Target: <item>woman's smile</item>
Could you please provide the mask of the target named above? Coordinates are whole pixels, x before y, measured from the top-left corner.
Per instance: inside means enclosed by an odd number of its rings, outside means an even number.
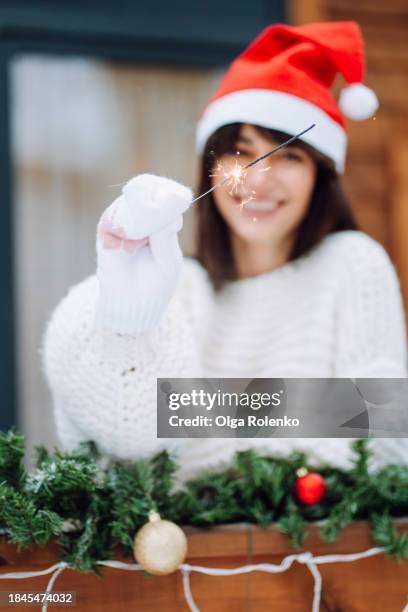
[[[284,204],[284,200],[270,201],[258,201],[254,199],[247,202],[241,207],[242,214],[251,216],[252,218],[256,213],[256,216],[260,218],[264,217],[268,217],[276,213]]]

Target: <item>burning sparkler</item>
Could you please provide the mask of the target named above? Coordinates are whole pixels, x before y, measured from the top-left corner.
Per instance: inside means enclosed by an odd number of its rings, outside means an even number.
[[[227,184],[230,188],[230,194],[232,195],[237,192],[238,187],[242,185],[247,174],[247,170],[259,162],[273,154],[282,148],[288,145],[316,126],[313,123],[311,126],[282,143],[267,153],[257,158],[244,166],[238,163],[238,159],[235,159],[235,163],[230,168],[226,168],[218,162],[214,176],[219,176],[223,178],[208,190],[194,199],[192,203],[196,202],[215,190],[216,188]],[[241,207],[254,198],[254,192],[252,191],[248,198],[248,199],[241,201]]]
[[[243,166],[239,164],[237,159],[235,159],[233,166],[229,168],[219,162],[217,163],[216,170],[214,174],[210,175],[212,177],[222,177],[221,184],[227,184],[230,188],[229,194],[232,195],[236,193],[238,186],[240,186],[245,178],[247,173]]]
[[[219,162],[217,164],[214,174],[209,176],[214,177],[221,178],[220,184],[227,184],[229,188],[229,195],[235,195],[238,191],[238,187],[243,186],[244,180],[248,171],[235,159],[233,165],[227,166]],[[255,191],[253,191],[249,194],[245,194],[240,204],[241,208],[254,198]]]

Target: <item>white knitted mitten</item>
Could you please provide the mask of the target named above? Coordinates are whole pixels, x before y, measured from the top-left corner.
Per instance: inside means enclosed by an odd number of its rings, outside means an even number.
[[[181,268],[182,254],[178,243],[177,232],[182,228],[182,214],[189,206],[192,200],[192,193],[190,189],[170,179],[147,174],[133,177],[124,187],[121,195],[104,212],[98,224],[96,245],[98,258],[97,273],[99,288],[96,313],[96,323],[102,327],[121,334],[138,334],[152,330],[158,323],[174,292]]]

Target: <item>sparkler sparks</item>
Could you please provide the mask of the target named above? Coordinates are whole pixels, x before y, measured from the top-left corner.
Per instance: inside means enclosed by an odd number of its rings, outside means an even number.
[[[226,184],[229,189],[229,194],[232,196],[238,193],[238,188],[245,191],[244,182],[247,172],[244,166],[242,166],[235,158],[233,165],[227,166],[218,162],[214,173],[210,176],[219,178],[222,180],[217,184]],[[255,191],[252,190],[250,194],[245,193],[240,203],[241,210],[245,204],[254,199]]]
[[[236,158],[232,167],[227,167],[219,162],[217,163],[216,170],[214,174],[210,175],[212,177],[221,177],[221,184],[227,184],[230,189],[229,191],[230,195],[234,195],[237,191],[238,188],[242,183],[246,175],[246,172],[241,164],[239,164]]]
[[[224,186],[226,183],[230,188],[229,194],[232,195],[236,193],[239,186],[243,184],[248,169],[276,152],[282,148],[288,145],[316,126],[313,123],[311,126],[282,143],[267,153],[261,156],[244,166],[238,163],[237,159],[232,167],[226,169],[221,164],[217,164],[216,171],[213,176],[220,176],[221,180],[214,185],[210,189],[196,197],[192,202],[193,203],[197,202],[205,196],[212,192],[218,187]],[[254,198],[254,192],[252,191],[248,198],[248,199],[241,201],[241,207]],[[264,171],[270,168],[265,168]]]

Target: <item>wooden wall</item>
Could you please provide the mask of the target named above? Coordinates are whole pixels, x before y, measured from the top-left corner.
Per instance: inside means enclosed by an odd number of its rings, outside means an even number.
[[[383,244],[394,261],[399,275],[407,314],[408,307],[408,86],[408,0],[357,0],[288,0],[289,21],[294,24],[309,23],[315,21],[357,21],[362,29],[366,44],[366,76],[365,83],[375,91],[380,101],[380,107],[374,118],[361,122],[348,121],[349,151],[344,182],[361,228]],[[334,89],[338,91],[345,85],[340,78]]]
[[[264,528],[248,524],[221,525],[206,529],[184,527],[188,540],[188,555],[186,562],[192,565],[214,568],[235,568],[245,565],[264,563],[280,564],[285,557],[307,551],[316,556],[355,554],[372,548],[374,544],[366,521],[355,521],[343,530],[335,543],[329,544],[322,542],[315,524],[309,526],[308,535],[302,548],[289,547],[287,539],[274,524]],[[191,572],[190,583],[193,597],[198,608],[204,612],[311,612],[313,596],[313,578],[305,564],[294,562],[288,571],[275,574],[257,571],[229,576],[213,576]],[[80,572],[67,569],[57,578],[53,592],[76,592],[76,604],[73,609],[91,612],[117,612],[121,610],[187,612],[192,609],[187,605],[183,592],[181,572],[177,571],[167,576],[147,576],[142,572],[100,567],[101,577],[89,572]],[[369,558],[343,563],[336,562],[319,565],[322,583],[320,612],[389,612],[402,610],[407,602],[407,561],[400,563],[382,553]],[[45,547],[33,546],[29,549],[19,551],[16,545],[7,543],[3,537],[0,541],[0,558],[1,574],[12,572],[43,571],[58,561],[58,548],[55,542],[48,543]],[[45,592],[50,575],[20,579],[2,579],[2,591]],[[407,519],[400,519],[394,523],[401,533],[408,533]],[[118,548],[113,558],[126,563],[133,562]],[[52,605],[49,610],[58,609]]]

